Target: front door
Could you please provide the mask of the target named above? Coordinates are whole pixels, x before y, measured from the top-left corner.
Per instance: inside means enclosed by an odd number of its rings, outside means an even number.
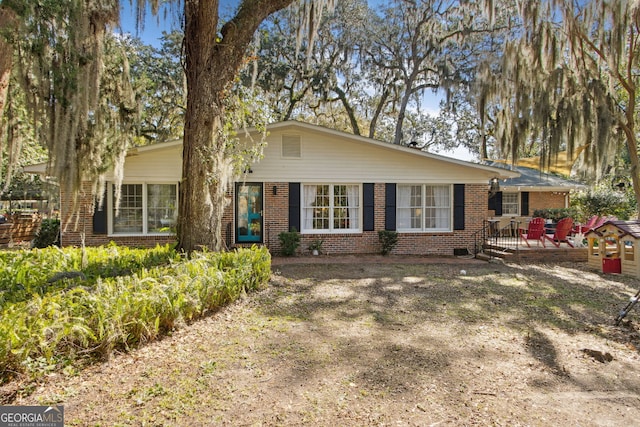
[[[263,189],[261,183],[236,183],[236,239],[238,243],[251,242],[257,243],[262,242],[263,226],[263,219],[262,215],[263,209]]]

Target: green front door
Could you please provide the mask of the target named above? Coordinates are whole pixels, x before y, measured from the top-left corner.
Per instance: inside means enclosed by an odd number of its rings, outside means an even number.
[[[263,209],[263,191],[262,184],[258,183],[236,183],[236,239],[238,243],[249,242],[262,242],[263,226],[263,219],[262,215]]]

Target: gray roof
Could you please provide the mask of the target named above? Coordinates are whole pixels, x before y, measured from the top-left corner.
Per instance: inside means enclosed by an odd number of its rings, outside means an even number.
[[[500,187],[522,187],[547,189],[582,189],[588,187],[578,182],[564,178],[558,175],[542,172],[536,169],[517,166],[513,167],[497,162],[488,162],[489,166],[500,167],[521,173],[520,177],[501,180]]]

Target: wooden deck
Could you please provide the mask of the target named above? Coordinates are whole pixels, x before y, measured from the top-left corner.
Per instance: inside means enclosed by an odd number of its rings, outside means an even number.
[[[485,253],[491,254],[492,249],[495,251],[494,256],[511,260],[517,262],[587,262],[588,258],[588,251],[586,247],[571,247],[565,243],[561,243],[559,247],[554,246],[551,242],[547,241],[544,247],[541,243],[535,242],[529,242],[530,246],[529,248],[523,240],[516,237],[499,237],[488,239],[485,245]],[[501,256],[505,252],[510,254]]]

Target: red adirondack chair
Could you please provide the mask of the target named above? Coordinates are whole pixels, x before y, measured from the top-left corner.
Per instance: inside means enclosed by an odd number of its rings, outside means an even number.
[[[520,238],[524,240],[528,247],[530,247],[529,240],[536,240],[539,244],[541,241],[544,247],[544,241],[545,231],[544,226],[545,222],[544,218],[535,217],[537,218],[532,218],[528,225],[527,230],[519,230]]]
[[[581,233],[583,234],[589,231],[594,228],[598,221],[599,217],[598,215],[593,215],[593,216],[589,218],[585,224],[578,224],[580,223],[575,224],[572,230],[572,233],[575,234]]]
[[[573,223],[573,218],[564,218],[557,222],[555,231],[552,235],[550,234],[545,234],[544,239],[551,241],[554,246],[559,247],[561,243],[565,243],[571,247],[575,246],[567,239],[572,229]]]

